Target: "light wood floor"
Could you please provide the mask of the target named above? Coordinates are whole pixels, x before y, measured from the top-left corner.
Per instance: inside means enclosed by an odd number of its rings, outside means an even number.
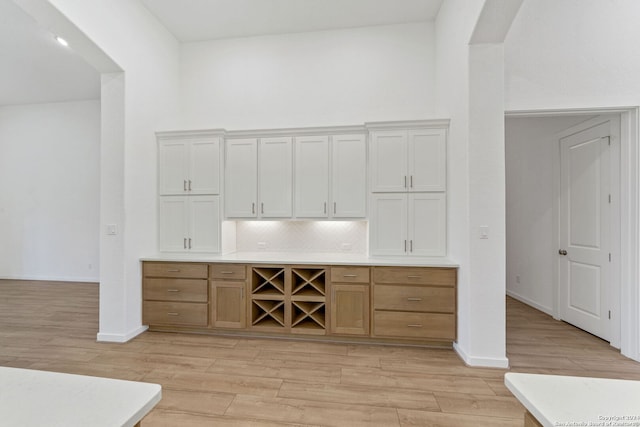
[[[264,339],[226,338],[194,335],[147,332],[125,344],[97,343],[98,286],[94,284],[0,281],[0,365],[154,382],[163,385],[163,400],[143,421],[143,426],[271,426],[294,425],[359,426],[521,426],[524,409],[503,385],[504,370],[466,367],[452,350],[301,342]],[[602,341],[511,299],[507,299],[507,347],[512,371],[640,379],[640,364],[625,358]]]

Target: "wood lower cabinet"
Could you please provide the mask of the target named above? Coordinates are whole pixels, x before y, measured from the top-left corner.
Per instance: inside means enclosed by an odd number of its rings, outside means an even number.
[[[247,266],[240,264],[215,264],[210,266],[211,290],[210,294],[211,298],[211,327],[216,328],[243,329],[246,327],[246,272]]]
[[[246,333],[268,335],[330,336],[334,339],[421,343],[450,342],[456,340],[456,282],[457,272],[455,268],[287,265],[171,262],[143,262],[143,322],[152,329],[202,332],[232,330],[236,333]]]
[[[452,268],[381,267],[373,267],[373,336],[440,341],[454,341],[456,337],[456,270]]]

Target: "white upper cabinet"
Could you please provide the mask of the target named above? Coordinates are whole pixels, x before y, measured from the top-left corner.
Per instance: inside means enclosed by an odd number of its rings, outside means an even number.
[[[295,216],[299,218],[328,218],[329,210],[329,136],[303,136],[305,137],[295,137]]]
[[[198,196],[164,196],[159,198],[159,247],[160,251],[177,252],[220,252],[220,208],[219,195],[200,195]]]
[[[276,137],[272,138],[261,138],[259,146],[259,218],[286,218],[292,216],[292,194],[293,190],[292,167],[292,137]]]
[[[219,194],[220,190],[220,137],[214,136],[195,137],[188,135],[181,137],[159,135],[159,195],[212,194]]]
[[[258,152],[257,147],[259,141],[255,138],[250,138],[246,139],[229,139],[226,141],[225,164],[225,213],[227,217],[234,218],[257,218],[257,184],[258,176],[257,172]]]
[[[332,200],[331,213],[333,218],[366,218],[367,206],[367,148],[365,135],[360,134],[352,135],[336,135],[332,137]]]
[[[376,130],[371,133],[371,150],[372,192],[401,192],[446,191],[446,131],[442,128],[425,128],[406,130]]]

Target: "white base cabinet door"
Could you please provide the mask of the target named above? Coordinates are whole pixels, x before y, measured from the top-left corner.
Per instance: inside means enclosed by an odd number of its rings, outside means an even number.
[[[446,198],[444,193],[378,193],[372,195],[371,208],[370,239],[372,255],[399,255],[422,256],[446,256]]]
[[[331,213],[333,218],[365,218],[367,211],[367,150],[366,139],[364,135],[355,134],[353,135],[337,135],[332,137],[332,200]]]
[[[220,196],[161,196],[159,202],[159,247],[161,251],[172,252],[199,252],[216,253],[220,251]]]

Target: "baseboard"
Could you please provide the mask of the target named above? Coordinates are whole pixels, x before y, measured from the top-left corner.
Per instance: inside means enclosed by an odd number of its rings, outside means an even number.
[[[466,365],[473,367],[485,367],[492,368],[509,369],[509,362],[508,358],[492,358],[476,357],[468,355],[457,343],[453,343],[453,347],[456,352]]]
[[[528,298],[507,289],[506,293],[508,296],[513,298],[538,310],[543,312],[553,317],[554,318],[553,309],[543,306]]]
[[[66,282],[78,282],[99,283],[99,277],[83,277],[61,276],[50,276],[28,275],[0,275],[0,280],[14,280],[37,281]]]
[[[99,332],[97,335],[97,341],[102,342],[125,343],[147,330],[149,326],[143,325],[138,328],[125,334],[117,334],[103,333]]]

